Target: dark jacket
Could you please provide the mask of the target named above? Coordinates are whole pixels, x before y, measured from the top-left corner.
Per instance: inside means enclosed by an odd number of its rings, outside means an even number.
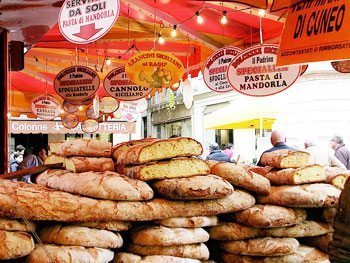
[[[206,160],[215,160],[221,162],[231,162],[230,158],[224,153],[220,150],[216,150],[212,151],[207,157]]]
[[[41,160],[36,156],[33,154],[28,154],[19,165],[18,169],[20,170],[23,169],[30,168],[42,165],[43,164]],[[31,175],[25,175],[19,180],[21,181],[28,182],[26,183],[31,183]]]
[[[349,150],[345,147],[345,144],[341,144],[335,151],[335,157],[341,161],[348,170],[350,169],[350,154]]]
[[[10,167],[10,172],[14,172],[18,170],[19,163],[14,159],[15,160],[11,160]]]
[[[278,150],[289,149],[293,151],[296,151],[297,149],[287,146],[285,143],[281,142],[279,143],[278,143],[273,147],[263,152],[261,156],[263,155],[264,153],[276,151]],[[259,162],[256,164],[259,166],[263,166],[260,161],[261,159],[261,158],[260,156]]]
[[[337,213],[334,220],[333,226],[335,230],[333,234],[333,239],[330,244],[328,248],[328,252],[335,263],[350,262],[350,182],[348,179],[339,199],[338,208]]]

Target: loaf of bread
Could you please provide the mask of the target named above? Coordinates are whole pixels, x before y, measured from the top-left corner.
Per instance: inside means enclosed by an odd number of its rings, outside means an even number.
[[[207,260],[209,257],[209,251],[205,244],[202,243],[198,244],[183,245],[171,246],[146,246],[131,244],[128,247],[128,251],[137,254],[144,256],[155,255],[164,255],[177,257],[188,258],[203,260]]]
[[[232,223],[226,222],[228,223],[222,223],[216,226],[210,228],[209,231],[210,239],[218,240],[223,241],[235,241],[247,239],[251,239],[263,237],[265,236],[264,231],[265,230],[246,226],[236,223]]]
[[[123,240],[119,233],[114,233],[110,231],[90,228],[86,227],[78,226],[68,226],[57,225],[53,226],[45,227],[40,231],[40,239],[45,243],[72,246],[97,247],[104,248],[120,248],[123,244]]]
[[[23,220],[19,220],[3,218],[0,218],[0,230],[13,231],[18,231],[27,232],[34,231],[36,227],[35,223],[30,221],[26,222]]]
[[[150,226],[134,230],[132,233],[132,242],[137,245],[154,246],[154,245],[163,246],[193,244],[207,242],[209,239],[209,235],[204,229],[200,228],[192,228],[194,229],[186,228],[172,228],[161,226]]]
[[[271,193],[267,196],[260,196],[258,199],[260,203],[267,204],[272,204],[284,206],[297,207],[333,207],[337,204],[340,194],[340,190],[332,185],[320,183],[313,184],[309,184],[293,186],[277,186],[271,188]]]
[[[52,154],[50,155],[45,159],[44,163],[45,165],[54,164],[60,163],[64,164],[64,157],[61,156],[56,154]]]
[[[60,150],[59,151],[61,144],[64,142],[53,142],[49,144],[50,155],[58,155]]]
[[[7,193],[2,186],[0,189],[0,212],[4,213],[12,218],[21,218],[22,213],[26,215],[29,220],[43,220],[84,222],[85,221],[110,221],[114,220],[129,221],[145,221],[175,217],[180,214],[185,217],[198,216],[206,216],[241,211],[254,205],[255,201],[253,196],[243,191],[236,190],[230,196],[220,199],[212,200],[190,201],[185,202],[181,201],[172,201],[161,199],[154,199],[150,201],[139,202],[99,200],[77,196],[67,193],[53,190],[34,184],[28,184],[21,182],[14,182],[7,180],[3,180],[3,183],[12,196],[18,207],[13,207],[13,202],[8,198]]]
[[[110,221],[106,222],[100,221],[97,221],[93,222],[82,222],[74,224],[77,226],[80,226],[92,228],[100,229],[118,232],[121,231],[126,231],[130,229],[132,225],[131,222],[119,221]]]
[[[337,208],[335,207],[328,207],[326,208],[321,208],[307,209],[307,218],[310,220],[315,220],[327,223],[333,223],[334,219],[335,216],[337,212]]]
[[[117,163],[122,165],[141,164],[178,157],[185,157],[198,156],[202,154],[203,150],[202,145],[194,139],[188,138],[170,138],[172,139],[162,140],[156,141],[133,146],[128,149],[128,150],[121,153],[118,158]]]
[[[102,199],[135,201],[148,200],[153,198],[153,191],[148,184],[142,181],[130,178],[110,171],[97,172],[74,173],[64,170],[47,170],[38,176],[36,179],[37,184],[51,188],[75,194]]]
[[[316,263],[314,262],[321,263],[330,263],[328,255],[324,253],[313,247],[304,246],[300,245],[296,250],[295,253],[289,255],[281,256],[265,257],[249,256],[245,256],[227,253],[222,255],[222,263]]]
[[[104,263],[112,261],[114,256],[113,252],[107,249],[99,248],[87,248],[76,246],[59,246],[55,245],[45,244],[44,247],[37,245],[35,249],[26,259],[26,263],[50,263],[54,262],[61,263],[76,263],[80,262],[85,263]],[[50,256],[50,259],[47,254],[47,252]]]
[[[67,141],[61,143],[56,153],[56,154],[67,157],[72,156],[96,157],[111,157],[111,151],[112,147],[111,143],[107,142],[100,141],[92,139],[76,139]]]
[[[234,185],[260,194],[265,195],[269,194],[270,190],[270,182],[264,177],[258,174],[252,172],[246,169],[242,166],[237,164],[229,163],[219,163],[212,167],[211,170],[212,173],[221,177]]]
[[[325,168],[325,172],[327,180],[328,183],[332,183],[332,179],[339,175],[344,174],[349,174],[350,172],[350,171],[345,169],[345,168],[336,167],[332,167],[326,166]]]
[[[336,177],[332,179],[332,185],[333,185],[338,188],[342,190],[343,190],[346,182],[350,176],[350,173],[346,173],[338,175]]]
[[[285,227],[266,229],[266,234],[267,236],[276,237],[290,237],[294,238],[305,237],[312,237],[317,236],[324,235],[328,233],[334,232],[333,228],[330,224],[313,221],[307,220],[296,225]]]
[[[213,199],[222,198],[232,194],[234,190],[231,184],[222,178],[215,175],[204,175],[202,176],[195,176],[187,178],[169,179],[165,179],[154,182],[152,185],[153,190],[159,195],[167,199],[182,200],[209,199]]]
[[[320,182],[326,182],[326,177],[324,169],[321,165],[310,165],[305,167],[295,168],[289,168],[281,170],[275,171],[271,171],[263,176],[270,180],[271,184],[276,185],[296,185],[309,183]]]
[[[214,160],[206,160],[205,162],[207,163],[210,168],[210,169],[217,164],[221,162]]]
[[[143,165],[131,166],[123,168],[123,174],[124,174],[132,178],[138,179],[143,181],[147,181],[157,179],[166,179],[188,177],[198,175],[205,175],[210,173],[210,169],[208,165],[202,160],[195,158],[176,158],[169,161],[155,162]]]
[[[297,168],[305,166],[308,166],[310,154],[306,152],[300,151],[282,150],[278,150],[276,151],[264,153],[261,157],[260,162],[263,166],[268,166],[276,168]]]
[[[22,232],[12,232],[0,230],[0,260],[14,259],[17,258],[25,256],[31,253],[34,249],[34,242],[32,238],[28,233]]]
[[[120,143],[112,147],[112,154],[113,158],[117,163],[117,161],[119,157],[123,152],[128,150],[129,148],[133,146],[142,144],[147,143],[153,142],[158,140],[160,139],[152,138],[144,138],[146,139],[136,140],[131,140],[126,142]]]
[[[328,251],[328,247],[330,243],[333,239],[333,233],[326,233],[328,234],[318,236],[310,237],[306,237],[299,239],[300,241],[300,243],[310,246],[315,247],[327,253]]]
[[[162,256],[158,255],[152,256],[147,256],[143,257],[135,254],[123,252],[118,252],[115,256],[113,263],[201,263],[201,261],[199,260],[194,259],[177,257],[169,256]]]
[[[263,228],[278,227],[294,225],[303,222],[306,218],[306,211],[302,209],[295,209],[278,206],[270,205],[255,205],[235,215],[237,222],[241,223],[247,226],[258,228]]]
[[[278,256],[291,254],[296,252],[297,248],[299,247],[299,243],[296,239],[292,238],[276,238],[267,237],[263,238],[252,239],[237,241],[221,242],[221,248],[225,251],[229,253],[241,255],[262,256]]]
[[[95,172],[114,171],[114,163],[112,159],[111,158],[97,157],[70,157],[65,159],[65,168],[70,171],[76,173],[88,172],[90,171]]]
[[[259,166],[250,166],[246,168],[250,171],[264,176],[265,175],[270,172],[273,168],[268,166],[263,167]]]
[[[218,224],[219,222],[218,217],[216,216],[210,216],[212,217],[204,216],[198,216],[196,217],[181,217],[169,218],[161,220],[157,220],[156,223],[164,226],[171,227],[172,227],[193,228],[214,226]]]

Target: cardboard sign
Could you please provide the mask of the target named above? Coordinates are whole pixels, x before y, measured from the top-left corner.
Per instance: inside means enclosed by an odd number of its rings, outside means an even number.
[[[119,108],[121,116],[127,121],[129,122],[133,122],[136,121],[140,114],[140,112],[138,108],[138,103],[133,101],[131,102],[121,102]]]
[[[34,99],[33,99],[31,107],[33,113],[39,118],[46,120],[52,120],[59,116],[61,108],[59,103],[53,96],[49,95],[43,95],[45,96],[40,96]]]
[[[83,66],[72,66],[63,70],[56,75],[54,82],[54,88],[58,95],[62,97],[62,98],[71,102],[74,101],[83,101],[87,99],[92,97],[97,91],[99,87],[100,81],[98,74],[93,70],[87,67]]]
[[[182,63],[178,58],[167,52],[153,51],[139,53],[129,59],[126,65],[125,70],[127,74],[131,81],[139,85],[150,88],[166,88],[172,85],[177,82],[182,78],[184,71],[184,67]]]
[[[110,96],[119,100],[126,101],[132,101],[137,100],[146,96],[151,93],[152,89],[135,84],[130,80],[125,71],[125,67],[123,66],[118,68],[117,68],[108,73],[104,80],[104,88]]]
[[[65,38],[69,41],[76,44],[87,44],[97,40],[104,36],[113,26],[118,18],[120,6],[120,0],[114,0],[93,1],[87,0],[66,0],[62,5],[59,16],[58,23],[60,31]]]
[[[269,96],[280,92],[291,86],[297,79],[301,71],[301,66],[291,66],[277,67],[276,62],[278,50],[278,46],[270,44],[271,45],[260,45],[249,48],[245,50],[240,54],[234,58],[229,66],[227,74],[230,83],[235,90],[245,95],[254,96]]]
[[[204,81],[208,88],[216,92],[226,92],[234,90],[229,83],[226,75],[228,67],[233,58],[237,56],[242,50],[238,48],[234,47],[225,47],[218,50],[211,55],[207,60],[203,69],[203,77]]]
[[[314,0],[298,2],[289,8],[288,15],[285,23],[278,55],[278,61],[277,65],[302,64],[310,62],[345,59],[350,57],[350,0],[324,0],[320,1]]]

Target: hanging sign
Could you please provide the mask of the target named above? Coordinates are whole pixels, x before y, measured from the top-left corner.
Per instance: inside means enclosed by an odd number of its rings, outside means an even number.
[[[62,123],[65,128],[72,129],[76,127],[79,123],[79,119],[77,115],[71,114],[66,114],[68,115],[63,116],[62,121]]]
[[[84,131],[86,133],[92,133],[96,132],[99,128],[99,124],[96,120],[92,119],[88,119],[86,120],[81,123],[81,127],[82,131]]]
[[[92,119],[98,119],[103,116],[102,115],[100,112],[96,115],[96,111],[94,109],[93,105],[90,105],[86,110],[86,114],[87,118]]]
[[[120,0],[114,0],[93,1],[85,0],[66,0],[63,4],[60,11],[58,23],[60,31],[65,38],[69,41],[76,44],[87,44],[97,40],[104,36],[113,26],[118,18],[120,6]]]
[[[93,102],[94,97],[91,97],[83,100],[71,101],[66,101],[68,102],[72,105],[76,106],[89,105]]]
[[[66,111],[68,113],[74,113],[78,111],[79,107],[76,105],[74,105],[68,101],[64,101],[63,103],[63,107],[64,111]]]
[[[203,69],[203,77],[204,81],[208,88],[216,92],[226,92],[234,90],[229,83],[226,75],[228,67],[233,58],[237,56],[242,50],[238,48],[234,47],[225,47],[218,50],[211,55],[207,60]]]
[[[193,102],[193,87],[192,87],[190,79],[187,78],[183,83],[183,100],[184,104],[187,109],[191,109]]]
[[[331,62],[332,67],[337,71],[341,73],[350,73],[350,60],[343,60],[345,61],[341,61]]]
[[[97,72],[96,72],[88,67],[82,66],[72,66],[63,70],[55,76],[54,85],[55,90],[59,96],[66,100],[71,101],[82,101],[87,99],[93,96],[98,90],[100,81]]]
[[[260,45],[249,48],[244,51],[232,60],[231,64],[229,65],[227,74],[229,82],[235,90],[245,95],[254,96],[269,96],[280,92],[291,86],[297,79],[301,71],[301,66],[291,66],[277,67],[276,64],[278,49],[277,45],[268,44],[266,45]]]
[[[45,96],[40,96],[33,99],[31,107],[33,113],[39,118],[46,120],[52,120],[59,116],[61,108],[59,103],[53,96],[49,95],[43,95]]]
[[[118,104],[117,100],[111,97],[104,97],[99,100],[99,109],[101,113],[107,114],[115,112],[118,108],[119,105]]]
[[[154,51],[150,51],[146,52],[141,52],[130,58],[126,64],[125,70],[130,80],[136,84],[146,87],[151,88],[166,88],[173,85],[181,79],[183,75],[184,71],[184,67],[181,61],[176,57],[170,53],[166,52]]]
[[[136,102],[122,102],[124,101],[120,102],[120,106],[119,108],[121,116],[127,121],[129,122],[133,122],[136,121],[140,114],[140,112],[138,108],[138,103]]]
[[[152,92],[152,88],[142,86],[134,84],[129,78],[125,71],[125,67],[124,66],[117,68],[108,73],[104,80],[104,88],[109,95],[119,100],[126,101],[132,101],[137,100],[146,96]]]
[[[288,15],[285,23],[280,45],[278,56],[278,65],[299,64],[304,64],[310,62],[345,59],[350,57],[350,0],[324,1],[311,0],[309,1],[301,1],[291,6],[288,11]]]

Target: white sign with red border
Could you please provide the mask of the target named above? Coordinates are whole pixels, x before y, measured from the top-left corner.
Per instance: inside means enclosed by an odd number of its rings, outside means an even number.
[[[225,92],[232,91],[233,87],[229,84],[226,73],[229,65],[234,57],[236,57],[242,50],[238,48],[234,47],[225,47],[218,50],[211,55],[207,60],[203,69],[203,77],[204,81],[208,88],[216,92]]]
[[[60,114],[61,108],[59,103],[53,96],[49,95],[43,95],[45,96],[40,96],[33,99],[31,107],[32,108],[32,112],[39,118],[46,120],[52,120],[59,116]]]
[[[277,67],[276,64],[279,45],[267,44],[265,45],[260,45],[249,48],[245,50],[232,60],[231,64],[229,65],[227,73],[229,82],[235,90],[245,95],[261,97],[262,96],[269,96],[284,91],[294,83],[298,78],[301,72],[301,67],[296,65],[292,66],[287,66]]]
[[[76,44],[87,44],[97,40],[104,36],[113,26],[118,18],[120,7],[120,0],[66,0],[61,8],[58,21],[60,31],[65,38],[69,41]]]
[[[135,101],[125,102],[123,101],[121,102],[119,107],[120,113],[125,120],[129,122],[133,122],[136,121],[140,114],[139,108],[138,107],[138,103]]]

